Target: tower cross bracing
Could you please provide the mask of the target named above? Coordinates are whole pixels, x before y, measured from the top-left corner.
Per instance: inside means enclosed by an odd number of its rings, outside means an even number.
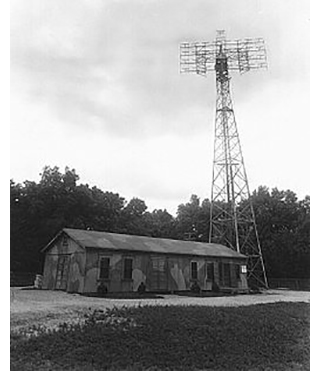
[[[180,47],[180,73],[193,73],[204,76],[215,70],[216,80],[216,107],[213,164],[211,196],[210,227],[209,241],[224,244],[248,257],[248,279],[250,286],[263,287],[268,287],[268,285],[253,207],[251,200],[249,187],[231,96],[229,71],[238,71],[242,74],[251,70],[257,70],[267,68],[266,53],[263,39],[226,40],[225,31],[217,31],[217,36],[215,42],[204,42],[182,43]]]

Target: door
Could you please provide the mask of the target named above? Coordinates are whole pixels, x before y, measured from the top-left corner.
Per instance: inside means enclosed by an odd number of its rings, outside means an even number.
[[[152,256],[151,259],[151,271],[150,284],[151,290],[158,291],[156,290],[164,291],[168,289],[168,285],[167,266],[167,262],[165,257],[157,256]]]
[[[231,287],[231,271],[230,264],[228,263],[224,263],[223,266],[223,283],[225,287]]]
[[[67,288],[67,284],[69,272],[70,259],[70,255],[60,255],[58,258],[57,271],[56,276],[56,280],[55,289],[60,290],[66,290]]]

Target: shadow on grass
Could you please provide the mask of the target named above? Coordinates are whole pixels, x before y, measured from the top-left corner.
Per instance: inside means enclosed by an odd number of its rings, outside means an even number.
[[[310,354],[310,340],[309,336],[310,318],[310,305],[305,303],[275,303],[242,307],[166,306],[147,306],[115,308],[104,311],[95,311],[91,313],[85,325],[64,325],[57,332],[43,333],[26,340],[14,338],[11,345],[11,370],[99,370],[254,370],[306,370],[309,364]]]

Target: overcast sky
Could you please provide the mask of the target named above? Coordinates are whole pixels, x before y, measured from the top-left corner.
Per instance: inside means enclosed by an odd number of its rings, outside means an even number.
[[[45,165],[75,168],[82,183],[99,186],[102,190],[117,192],[129,201],[133,197],[139,197],[145,201],[150,210],[163,208],[174,214],[178,205],[188,201],[191,194],[196,194],[202,199],[210,197],[215,109],[215,77],[213,72],[206,78],[194,75],[179,75],[179,43],[185,41],[213,41],[218,29],[225,29],[228,39],[263,37],[266,42],[269,70],[232,75],[232,92],[235,112],[251,191],[262,185],[294,190],[300,199],[310,192],[310,124],[309,119],[310,85],[310,1],[285,0],[129,0],[11,0],[11,177],[17,182],[28,180],[39,181],[39,174]]]

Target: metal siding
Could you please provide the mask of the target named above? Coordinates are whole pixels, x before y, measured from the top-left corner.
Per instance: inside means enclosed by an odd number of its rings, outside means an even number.
[[[99,251],[87,250],[85,253],[86,257],[85,274],[84,289],[84,293],[92,293],[97,292],[98,283],[99,267],[99,262],[100,256],[98,252]],[[105,256],[107,255],[102,255]]]
[[[57,255],[53,255],[47,254],[45,257],[44,267],[42,288],[45,289],[53,290],[55,288],[56,274],[57,267],[58,257]]]
[[[116,292],[123,291],[122,286],[123,271],[123,267],[122,254],[118,253],[111,255],[110,266],[111,264],[110,270],[111,268],[110,277],[110,282],[109,291],[114,292]]]
[[[174,291],[178,291],[185,290],[186,287],[184,278],[182,270],[180,268],[180,262],[179,264],[180,259],[179,257],[171,256],[169,256],[167,264],[168,266],[168,290],[173,292]]]
[[[71,254],[70,268],[69,275],[67,291],[69,292],[82,293],[84,292],[84,282],[85,276],[84,278],[85,269],[86,257],[85,253],[76,252],[76,253]]]
[[[149,256],[146,254],[143,254],[139,255],[135,255],[134,261],[133,264],[133,288],[132,286],[133,291],[137,291],[137,290],[139,286],[142,282],[146,285],[147,273],[148,264]]]

